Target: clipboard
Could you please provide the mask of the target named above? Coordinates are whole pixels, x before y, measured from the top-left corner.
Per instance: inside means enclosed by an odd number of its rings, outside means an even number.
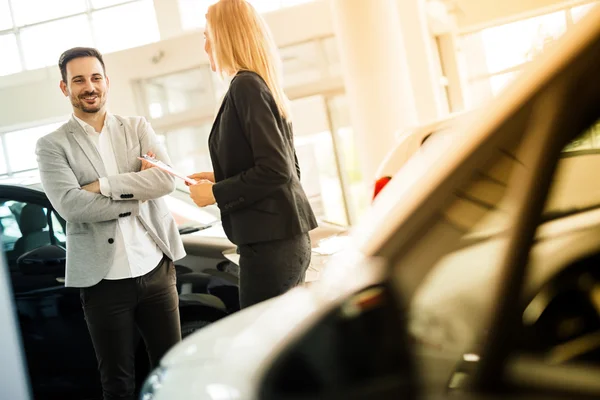
[[[187,176],[176,171],[171,167],[163,162],[147,155],[142,156],[137,158],[148,162],[154,166],[168,173],[173,176],[177,177],[192,185],[198,183],[197,181],[187,177]]]

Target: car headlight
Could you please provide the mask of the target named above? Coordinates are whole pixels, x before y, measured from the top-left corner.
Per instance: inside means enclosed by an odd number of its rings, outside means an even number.
[[[163,379],[166,372],[166,368],[162,367],[158,367],[152,371],[146,379],[142,387],[140,394],[140,400],[154,400],[158,391],[159,391],[162,386]]]

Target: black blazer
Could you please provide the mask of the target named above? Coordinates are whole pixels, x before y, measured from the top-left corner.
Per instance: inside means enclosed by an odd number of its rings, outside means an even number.
[[[216,181],[213,192],[221,213],[224,230],[230,240],[237,245],[290,238],[301,233],[307,232],[318,226],[306,195],[300,183],[300,171],[293,143],[292,127],[280,114],[273,96],[265,82],[257,73],[242,70],[233,79],[215,119],[209,138],[209,148]]]

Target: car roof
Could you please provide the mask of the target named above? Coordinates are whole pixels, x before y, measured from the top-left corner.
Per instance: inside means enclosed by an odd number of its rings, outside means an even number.
[[[0,179],[0,186],[15,187],[22,187],[29,188],[35,190],[43,191],[43,189],[39,175],[35,172],[29,172],[26,174],[21,174],[14,176],[4,177]]]
[[[25,189],[32,190],[43,193],[44,191],[42,186],[40,182],[34,183],[11,183],[3,182],[4,181],[0,182],[0,190],[3,189],[8,189],[21,188]]]
[[[430,136],[450,129],[453,130],[464,115],[469,115],[472,111],[467,112],[454,113],[444,118],[429,123],[405,130],[401,134],[396,136],[395,142],[392,147],[378,167],[375,177],[377,179],[384,177],[391,177],[404,166],[409,159],[414,155]]]

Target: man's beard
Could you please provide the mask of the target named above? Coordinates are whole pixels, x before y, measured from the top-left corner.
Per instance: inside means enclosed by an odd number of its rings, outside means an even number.
[[[93,93],[86,93],[81,95],[74,99],[72,97],[71,102],[73,106],[87,113],[93,114],[99,112],[104,106],[106,101],[104,97],[94,91]],[[98,99],[99,103],[98,105],[90,106],[86,105],[84,99],[83,101],[82,97],[92,96],[90,95],[96,95]]]

